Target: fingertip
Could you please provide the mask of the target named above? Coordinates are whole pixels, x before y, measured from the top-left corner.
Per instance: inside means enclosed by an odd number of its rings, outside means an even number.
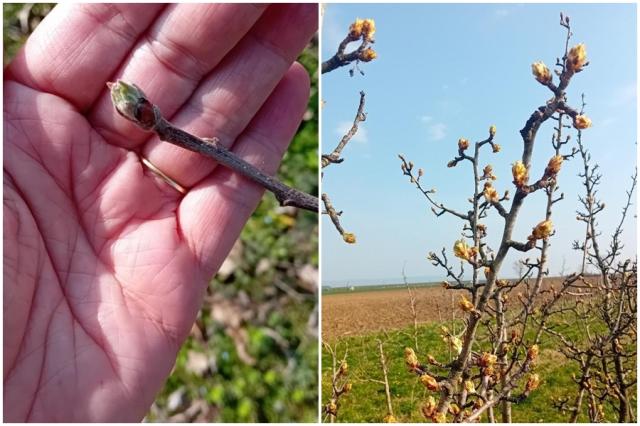
[[[318,8],[317,4],[275,4],[270,6],[257,23],[254,34],[265,43],[269,45],[283,56],[286,60],[291,61],[296,58],[290,54],[297,55],[301,51],[317,31],[318,25]]]
[[[303,89],[307,97],[309,96],[311,81],[310,76],[308,72],[304,66],[299,62],[295,60],[290,67],[285,76],[293,81]]]
[[[213,259],[225,257],[246,221],[256,207],[264,191],[262,187],[224,167],[217,167],[210,176],[201,182],[186,195],[179,207],[180,225],[186,239],[203,265],[213,265]],[[258,113],[233,145],[233,153],[271,176],[276,172],[284,153],[295,134],[306,110],[310,91],[310,76],[301,64],[294,61]]]

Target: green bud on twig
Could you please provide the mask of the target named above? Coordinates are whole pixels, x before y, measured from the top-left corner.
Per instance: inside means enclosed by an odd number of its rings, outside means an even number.
[[[155,110],[154,106],[148,101],[144,93],[139,87],[134,84],[129,84],[118,79],[115,83],[107,82],[107,86],[110,90],[113,104],[118,113],[127,119],[137,124],[147,130],[153,128],[159,115]]]

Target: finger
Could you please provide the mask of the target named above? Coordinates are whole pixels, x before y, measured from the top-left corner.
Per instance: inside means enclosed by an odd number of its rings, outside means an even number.
[[[205,179],[190,191],[183,199],[178,210],[179,226],[186,241],[205,269],[205,273],[213,274],[220,266],[250,215],[256,207],[264,191],[260,186],[225,167],[218,167]],[[285,77],[245,131],[237,140],[233,148],[234,153],[270,175],[275,174],[284,152],[295,133],[306,108],[309,92],[309,82],[307,73],[298,65]]]
[[[190,100],[172,120],[175,125],[200,137],[218,137],[223,145],[229,147],[250,121],[307,43],[309,39],[316,30],[317,16],[317,6],[309,5],[284,5],[274,6],[269,9],[251,32],[212,74],[202,84]],[[191,187],[210,173],[216,163],[200,155],[153,138],[143,147],[143,155],[165,173],[186,187]],[[299,73],[303,71],[298,65],[291,68],[292,72]]]
[[[116,74],[122,80],[134,83],[143,89],[148,98],[160,107],[165,117],[171,117],[174,113],[191,95],[203,77],[211,71],[245,35],[256,22],[266,7],[265,5],[227,4],[178,4],[169,6],[156,21],[150,30],[138,43]],[[91,113],[91,121],[111,143],[132,148],[148,139],[150,134],[139,129],[133,124],[119,116],[113,108],[108,90],[105,90]]]
[[[7,70],[9,77],[36,90],[47,92],[63,97],[81,110],[88,108],[103,90],[105,81],[115,71],[132,47],[140,34],[146,30],[163,6],[158,5],[112,4],[63,4],[55,7],[31,35]]]

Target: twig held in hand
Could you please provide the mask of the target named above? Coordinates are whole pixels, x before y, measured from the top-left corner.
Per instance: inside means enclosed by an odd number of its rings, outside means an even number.
[[[312,211],[317,213],[319,208],[318,198],[293,188],[289,187],[273,177],[266,174],[247,162],[240,158],[220,144],[217,138],[209,139],[199,138],[175,127],[163,117],[158,107],[150,102],[142,91],[135,85],[118,80],[116,83],[106,83],[111,92],[112,101],[118,113],[144,130],[155,132],[161,140],[204,155],[239,173],[272,192],[282,206],[292,206]]]

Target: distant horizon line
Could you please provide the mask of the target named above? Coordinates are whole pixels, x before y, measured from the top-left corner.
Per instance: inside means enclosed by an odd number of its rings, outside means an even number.
[[[333,280],[322,282],[322,287],[358,286],[375,285],[402,284],[404,283],[404,279],[401,275],[400,277],[370,278],[343,280]],[[406,281],[411,284],[427,282],[432,282],[443,281],[447,278],[437,275],[422,275],[420,276],[406,277]]]
[[[322,282],[321,287],[344,287],[351,286],[355,287],[362,286],[391,285],[396,284],[400,285],[404,284],[404,277],[396,277],[392,278],[386,277],[388,278],[366,279],[340,280],[335,280]],[[406,281],[410,284],[425,283],[432,283],[446,281],[453,281],[445,276],[437,275],[424,275],[420,276],[406,277]],[[559,271],[557,274],[551,274],[545,278],[559,277],[563,275]],[[507,280],[518,279],[521,277],[510,276],[502,278]],[[462,277],[463,282],[471,279],[470,277]],[[584,275],[591,275],[593,271],[586,271]]]

